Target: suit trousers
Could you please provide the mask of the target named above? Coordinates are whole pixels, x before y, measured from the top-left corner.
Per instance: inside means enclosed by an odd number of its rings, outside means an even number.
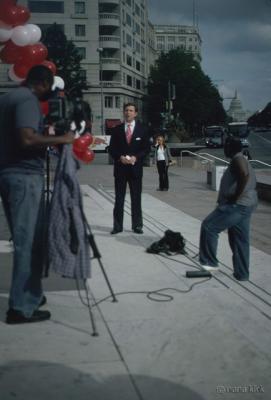
[[[128,183],[130,191],[131,201],[131,211],[132,225],[132,229],[138,228],[142,228],[143,224],[141,204],[142,180],[142,176],[136,177],[131,174],[133,173],[126,173],[126,174],[115,176],[115,203],[113,212],[114,222],[114,229],[119,230],[123,229],[124,206],[127,184]]]

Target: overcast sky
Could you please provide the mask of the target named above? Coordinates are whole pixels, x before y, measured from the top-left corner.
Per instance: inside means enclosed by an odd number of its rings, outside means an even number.
[[[232,97],[236,89],[244,109],[254,111],[263,108],[271,99],[271,0],[195,0],[198,24],[202,42],[202,69],[218,86],[219,91],[223,98]],[[193,0],[148,0],[149,20],[155,24],[193,25]],[[224,108],[228,108],[230,100],[224,100]]]

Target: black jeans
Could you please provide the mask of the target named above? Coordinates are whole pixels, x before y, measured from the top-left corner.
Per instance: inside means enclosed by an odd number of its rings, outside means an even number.
[[[168,167],[166,164],[165,160],[160,160],[162,161],[157,161],[157,166],[159,177],[159,188],[160,190],[164,190],[164,189],[168,190],[169,186],[168,177]]]

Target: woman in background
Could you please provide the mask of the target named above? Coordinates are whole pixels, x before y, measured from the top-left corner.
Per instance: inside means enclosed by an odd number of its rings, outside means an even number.
[[[157,140],[155,148],[154,159],[154,160],[156,164],[159,176],[159,188],[156,190],[163,191],[167,191],[169,187],[168,174],[168,167],[171,163],[170,154],[169,150],[165,143],[165,140],[163,136],[158,136],[156,140]]]

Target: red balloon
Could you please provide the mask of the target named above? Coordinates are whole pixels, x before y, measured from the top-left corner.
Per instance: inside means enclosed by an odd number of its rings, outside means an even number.
[[[73,145],[73,149],[80,153],[84,152],[88,148],[89,144],[88,143],[88,139],[84,137],[86,136],[84,135],[74,140]]]
[[[30,13],[28,9],[24,6],[18,5],[17,7],[15,2],[13,1],[2,1],[0,4],[0,11],[1,21],[2,21],[7,24],[10,25],[14,26],[23,25],[27,22],[30,17]]]
[[[14,26],[23,25],[28,21],[30,17],[30,13],[28,9],[25,6],[19,5],[15,8],[17,8],[16,20]]]
[[[8,42],[7,40],[5,47],[1,50],[0,54],[0,58],[4,63],[11,64],[16,63],[22,60],[23,52],[23,50],[24,48],[15,44],[10,40]]]
[[[36,65],[42,63],[46,58],[48,54],[48,50],[47,50],[46,46],[39,42],[33,45],[31,45],[25,46],[21,48],[22,60],[24,63],[30,66]]]
[[[8,25],[14,25],[16,22],[18,12],[16,6],[11,4],[6,4],[4,3],[0,5],[0,9],[1,21],[2,21]]]
[[[94,137],[89,133],[85,133],[83,136],[86,141],[88,146],[92,144],[94,141]]]
[[[83,152],[78,150],[79,149],[77,149],[73,147],[73,152],[77,159],[81,160],[81,158],[83,154]]]
[[[42,63],[42,65],[43,65],[50,69],[55,76],[57,70],[56,66],[53,62],[48,60],[44,60]]]
[[[30,66],[19,63],[14,65],[14,71],[15,75],[19,77],[20,78],[26,78],[27,75],[30,68]]]
[[[95,154],[93,150],[87,149],[84,153],[83,152],[81,157],[80,155],[80,158],[83,162],[87,163],[91,163],[94,159],[95,158]]]

